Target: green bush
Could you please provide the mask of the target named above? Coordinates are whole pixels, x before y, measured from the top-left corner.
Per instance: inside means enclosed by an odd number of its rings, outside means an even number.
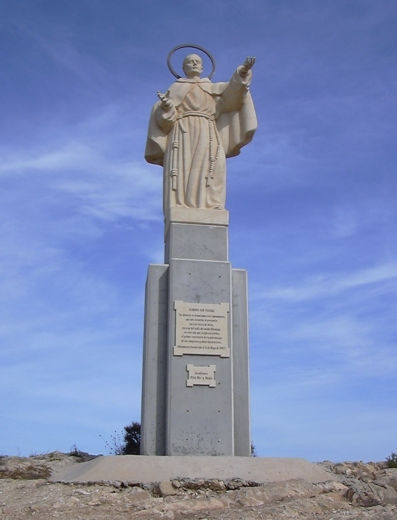
[[[123,439],[121,438],[121,434],[116,431],[114,433],[111,437],[110,442],[106,442],[106,446],[110,453],[116,455],[140,455],[141,431],[141,424],[137,422],[133,422],[129,425],[124,427],[124,432]]]
[[[397,453],[393,452],[392,452],[390,456],[386,458],[386,464],[388,468],[397,468]]]
[[[124,436],[124,440],[123,453],[125,455],[140,455],[141,433],[141,425],[137,422],[133,422],[132,424],[124,427],[125,432]]]

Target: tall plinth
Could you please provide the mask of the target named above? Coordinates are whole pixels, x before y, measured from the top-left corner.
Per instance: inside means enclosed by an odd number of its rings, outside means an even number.
[[[246,271],[232,268],[228,256],[228,212],[224,210],[209,210],[174,208],[167,216],[165,227],[165,264],[149,265],[146,287],[141,424],[142,428],[141,453],[145,455],[191,455],[250,456],[251,447],[250,436],[247,282]]]

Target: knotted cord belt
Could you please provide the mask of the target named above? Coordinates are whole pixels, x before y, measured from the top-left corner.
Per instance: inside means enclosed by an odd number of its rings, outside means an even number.
[[[193,111],[189,111],[181,114],[178,114],[176,120],[182,119],[182,118],[190,116],[203,117],[209,120],[213,121],[215,120],[215,116],[213,114],[209,114],[204,112]]]

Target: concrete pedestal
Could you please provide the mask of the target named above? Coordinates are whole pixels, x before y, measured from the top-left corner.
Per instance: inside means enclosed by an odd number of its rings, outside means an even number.
[[[247,290],[246,272],[232,268],[228,258],[228,233],[226,212],[215,214],[217,223],[186,222],[180,212],[166,223],[165,248],[165,264],[149,266],[146,290],[142,406],[142,430],[141,453],[145,455],[229,455],[250,456],[250,449]]]
[[[226,480],[235,478],[254,481],[260,483],[279,482],[294,479],[300,479],[314,483],[334,480],[336,474],[331,474],[319,465],[315,464],[303,459],[291,458],[228,457],[191,456],[181,457],[166,456],[144,457],[128,455],[122,456],[101,456],[84,463],[74,463],[54,471],[49,479],[53,482],[101,482],[118,481],[132,483],[150,483],[183,478],[192,479],[217,479]]]

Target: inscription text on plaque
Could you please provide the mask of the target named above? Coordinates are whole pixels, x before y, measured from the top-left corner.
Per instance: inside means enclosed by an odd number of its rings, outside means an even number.
[[[197,366],[192,364],[187,364],[188,377],[186,383],[187,387],[192,387],[195,385],[208,386],[212,388],[216,387],[215,373],[216,371],[216,365],[201,366]]]
[[[176,313],[175,344],[173,354],[177,356],[186,354],[201,355],[212,355],[224,357],[230,357],[230,352],[228,335],[229,317],[229,303],[224,303],[218,304],[192,303],[176,300],[174,303]]]

